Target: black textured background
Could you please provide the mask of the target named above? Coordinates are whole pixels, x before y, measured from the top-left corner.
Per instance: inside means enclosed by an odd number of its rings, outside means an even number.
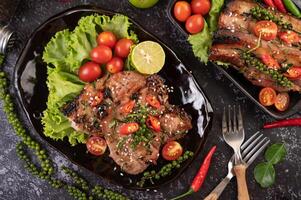
[[[99,184],[114,190],[120,191],[134,199],[168,199],[187,190],[205,154],[215,144],[219,147],[213,159],[208,176],[201,190],[186,199],[203,199],[227,173],[226,165],[231,155],[231,150],[222,140],[220,128],[221,114],[224,106],[230,104],[241,104],[244,111],[246,134],[248,138],[261,127],[265,122],[273,120],[260,110],[212,66],[202,66],[194,57],[186,38],[171,24],[167,17],[167,0],[162,0],[153,8],[146,10],[139,10],[130,6],[126,0],[96,0],[92,1],[82,0],[22,0],[11,22],[11,27],[20,34],[23,41],[19,44],[20,48],[13,49],[8,55],[4,68],[11,75],[17,59],[26,40],[37,26],[53,15],[73,6],[85,4],[93,4],[105,9],[116,11],[127,15],[136,21],[149,31],[159,38],[174,50],[186,65],[190,67],[212,103],[215,113],[213,127],[209,134],[204,150],[187,170],[174,182],[154,191],[137,191],[127,190],[109,183],[96,177],[91,173],[72,164],[60,154],[50,148],[44,143],[45,148],[49,149],[51,157],[58,166],[66,165],[78,171],[93,184]],[[72,199],[64,190],[53,189],[45,182],[32,176],[24,169],[24,165],[16,156],[15,145],[19,140],[8,123],[3,111],[3,102],[0,103],[0,199],[6,200],[11,199]],[[264,134],[268,136],[272,142],[285,142],[289,154],[282,163],[276,165],[276,182],[270,189],[263,189],[254,181],[253,170],[256,163],[263,160],[263,155],[249,168],[247,173],[248,183],[251,198],[255,200],[270,199],[301,199],[300,179],[301,175],[301,160],[300,156],[301,150],[301,128],[283,128],[271,130],[265,130]],[[236,183],[233,179],[222,195],[220,199],[236,199]],[[27,122],[24,115],[20,113],[25,125]]]

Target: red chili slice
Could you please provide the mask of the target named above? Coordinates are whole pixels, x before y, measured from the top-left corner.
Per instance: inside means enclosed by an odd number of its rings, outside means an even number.
[[[103,98],[103,93],[102,92],[98,92],[97,95],[93,96],[95,97],[89,97],[93,99],[90,100],[90,105],[93,107],[98,105],[102,102]]]
[[[159,109],[161,105],[159,101],[156,96],[152,95],[148,95],[146,98],[147,103],[153,107],[158,109],[158,107]]]
[[[263,54],[262,56],[261,54],[261,59],[264,64],[267,65],[268,68],[274,69],[276,70],[280,68],[280,65],[279,64],[271,55],[267,54]]]
[[[158,118],[153,116],[148,116],[147,120],[146,122],[148,126],[152,129],[157,132],[160,132],[161,130],[160,122]]]
[[[294,67],[289,68],[285,74],[283,75],[291,79],[296,79],[301,78],[301,67],[293,66]]]
[[[124,124],[119,127],[119,134],[124,135],[129,135],[139,130],[139,124],[135,122],[132,122]]]
[[[133,109],[135,105],[135,101],[133,100],[130,101],[122,106],[120,109],[120,112],[123,113],[127,114],[132,112]]]
[[[280,39],[283,41],[287,44],[291,44],[298,43],[300,42],[300,38],[298,34],[293,31],[288,30],[290,31],[281,32],[278,34]]]

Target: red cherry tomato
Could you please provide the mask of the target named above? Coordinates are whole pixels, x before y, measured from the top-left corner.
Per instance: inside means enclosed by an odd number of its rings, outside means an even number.
[[[279,38],[287,44],[291,44],[298,43],[301,41],[299,36],[298,34],[294,32],[289,30],[290,31],[280,32],[279,34]]]
[[[122,59],[118,57],[113,57],[106,65],[106,70],[111,73],[113,73],[111,74],[117,73],[123,70],[124,63]]]
[[[90,105],[93,107],[97,106],[98,105],[102,102],[103,98],[103,96],[104,96],[102,92],[98,92],[97,95],[93,96],[95,97],[90,97],[89,100]]]
[[[84,81],[85,82],[92,82],[94,81],[101,76],[102,72],[100,67],[99,64],[92,62],[88,62],[79,68],[79,76],[80,80]]]
[[[280,66],[279,64],[271,55],[267,54],[263,54],[262,56],[261,54],[261,59],[262,61],[268,68],[277,70],[278,68],[279,70]]]
[[[301,78],[301,67],[294,66],[290,68],[289,68],[285,74],[284,75],[289,78],[292,79],[296,79]]]
[[[198,15],[193,15],[188,18],[185,25],[186,30],[190,33],[193,34],[197,33],[202,31],[204,26],[204,17],[203,19],[202,15],[196,14]]]
[[[104,64],[108,62],[112,59],[112,50],[108,46],[102,45],[100,45],[91,50],[90,55],[90,56],[92,60],[93,61],[100,64]]]
[[[117,41],[117,39],[115,35],[111,32],[107,31],[103,31],[105,32],[102,32],[98,35],[97,40],[98,45],[104,45],[109,47],[112,48],[114,47]]]
[[[185,22],[191,14],[191,8],[189,3],[185,1],[179,1],[175,4],[173,12],[176,19],[181,22]]]
[[[105,153],[107,146],[106,141],[102,138],[98,136],[93,136],[89,138],[86,144],[86,146],[89,152],[94,155],[99,156]]]
[[[278,29],[277,25],[274,22],[270,21],[264,20],[256,23],[254,27],[254,34],[258,37],[259,37],[261,32],[261,38],[264,40],[269,41],[275,39],[277,35]]]
[[[178,159],[182,154],[183,153],[183,149],[181,145],[178,142],[174,141],[169,141],[171,142],[167,142],[164,146],[162,150],[162,155],[164,159],[170,161]]]
[[[139,130],[140,127],[138,123],[134,122],[132,122],[124,124],[119,127],[119,134],[124,135],[129,135],[133,133],[134,133]]]
[[[146,102],[151,106],[158,109],[158,107],[159,109],[161,105],[159,101],[156,96],[152,95],[147,95],[146,98]]]
[[[289,93],[279,93],[276,97],[275,101],[275,105],[276,109],[280,111],[284,111],[288,109],[287,108],[289,107],[290,100],[290,98],[288,94]]]
[[[118,40],[117,44],[116,42],[115,50],[114,52],[116,56],[123,58],[125,58],[129,55],[131,46],[134,44],[132,40],[125,38]]]
[[[146,123],[147,123],[148,127],[149,127],[154,130],[154,131],[159,132],[161,131],[160,122],[158,118],[153,116],[148,116]]]
[[[274,104],[275,102],[276,96],[276,92],[273,88],[267,87],[265,88],[264,88],[260,91],[259,95],[259,99],[260,103],[264,106],[270,106]]]
[[[192,13],[197,14],[202,14],[200,15],[204,16],[209,13],[211,6],[211,4],[209,0],[192,0],[191,3]]]
[[[120,109],[120,112],[123,113],[127,114],[132,112],[133,109],[135,105],[135,101],[133,100],[130,101],[122,106]]]

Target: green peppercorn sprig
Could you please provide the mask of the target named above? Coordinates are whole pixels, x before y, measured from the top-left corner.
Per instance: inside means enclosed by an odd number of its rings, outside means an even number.
[[[157,172],[155,170],[144,172],[143,176],[139,182],[137,182],[137,186],[142,187],[143,187],[146,181],[148,180],[152,183],[150,184],[154,184],[154,179],[158,180],[162,177],[165,177],[171,174],[172,170],[180,168],[182,163],[188,159],[192,157],[193,157],[194,153],[190,151],[186,151],[185,153],[176,160],[172,161],[172,162],[165,165]]]
[[[91,196],[97,199],[101,199],[114,200],[130,200],[127,197],[121,194],[119,194],[110,190],[106,189],[105,189],[102,187],[98,185],[96,185],[92,190],[91,194],[93,195]]]
[[[256,6],[250,10],[251,15],[256,19],[259,20],[270,20],[272,21],[283,28],[284,29],[292,30],[293,28],[292,24],[287,22],[285,22],[280,18],[279,18],[273,14],[267,9],[263,8],[259,6]]]
[[[242,52],[242,57],[245,61],[246,64],[250,67],[254,67],[258,70],[269,76],[275,80],[276,80],[279,85],[290,88],[293,86],[293,83],[288,79],[276,70],[272,69],[270,69],[257,58],[250,53],[244,52],[243,54]]]
[[[63,166],[62,169],[65,173],[71,177],[78,186],[79,187],[84,191],[88,191],[89,189],[88,183],[85,179],[81,177],[76,173],[70,169],[65,166]]]
[[[43,149],[41,145],[29,135],[19,119],[15,112],[15,107],[12,99],[9,93],[8,88],[8,81],[4,72],[0,70],[0,100],[3,100],[3,106],[5,114],[7,115],[8,121],[12,126],[16,133],[22,140],[16,146],[16,151],[19,158],[25,162],[25,167],[31,174],[40,178],[47,181],[51,186],[58,189],[61,188],[65,189],[73,198],[80,200],[89,200],[98,199],[101,194],[106,199],[114,199],[119,200],[128,199],[128,198],[116,192],[111,191],[106,189],[98,190],[94,190],[90,191],[97,197],[88,196],[89,187],[87,182],[73,171],[65,167],[64,167],[63,171],[73,177],[75,182],[81,189],[77,188],[76,186],[70,185],[54,177],[55,169],[52,162],[49,157],[45,149]],[[31,159],[30,160],[29,151],[33,152],[37,156],[40,166],[35,165]],[[4,60],[4,56],[0,53],[0,66],[2,65]]]

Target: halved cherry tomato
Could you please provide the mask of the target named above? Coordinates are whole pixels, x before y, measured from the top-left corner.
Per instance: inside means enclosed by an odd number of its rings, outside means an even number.
[[[195,14],[197,15],[193,15],[188,18],[185,24],[185,27],[188,32],[192,34],[195,34],[202,31],[204,26],[204,18],[199,14]]]
[[[91,60],[95,62],[100,64],[104,64],[108,62],[112,59],[112,50],[108,46],[102,45],[100,45],[91,50],[90,54]]]
[[[287,30],[289,31],[281,32],[278,34],[280,39],[284,41],[286,44],[290,44],[299,43],[301,41],[299,35],[293,31]]]
[[[135,101],[133,100],[130,101],[122,106],[120,109],[120,112],[123,113],[128,114],[126,113],[131,113],[135,105]]]
[[[125,58],[129,55],[130,51],[132,45],[134,44],[132,40],[125,38],[118,40],[118,42],[116,43],[114,52],[116,56],[123,58]]]
[[[278,68],[279,70],[280,66],[278,62],[269,54],[263,54],[262,56],[261,54],[261,59],[262,61],[268,68],[277,70]]]
[[[160,122],[158,118],[153,116],[148,116],[148,117],[146,121],[146,122],[148,126],[149,127],[154,130],[154,131],[159,132],[161,131]]]
[[[259,95],[259,99],[260,103],[264,106],[270,106],[274,104],[275,103],[276,95],[277,95],[275,90],[273,88],[267,87],[265,88],[264,88],[260,91]]]
[[[294,79],[301,78],[301,67],[293,66],[294,67],[290,67],[284,75],[289,78]]]
[[[179,21],[181,22],[185,22],[191,14],[191,8],[189,3],[185,1],[180,1],[176,2],[176,3],[174,7],[174,10],[173,10],[175,18]]]
[[[129,135],[139,130],[140,127],[138,123],[134,122],[132,122],[124,124],[119,127],[119,134],[124,135]]]
[[[158,109],[158,107],[159,109],[161,105],[159,101],[156,96],[152,95],[147,95],[146,98],[146,102],[151,106]]]
[[[89,101],[91,106],[94,107],[98,105],[102,102],[103,98],[103,96],[104,96],[102,92],[98,92],[97,95],[93,96],[95,97],[90,97]]]
[[[101,68],[100,68],[99,64],[92,62],[88,62],[79,68],[79,76],[80,80],[84,81],[85,82],[92,82],[94,81],[101,76],[102,72]]]
[[[98,156],[99,156],[105,153],[107,146],[106,141],[102,138],[98,136],[94,136],[90,137],[86,143],[87,150],[92,154]]]
[[[211,6],[211,4],[209,0],[192,0],[191,3],[191,8],[193,13],[196,14],[202,14],[200,15],[204,16],[209,13]]]
[[[162,150],[162,155],[164,159],[170,161],[178,159],[182,154],[183,153],[183,149],[181,145],[178,142],[174,141],[171,141],[167,142],[164,146]]]
[[[106,31],[102,32],[98,35],[97,40],[98,45],[104,45],[109,47],[112,48],[114,47],[117,41],[117,40],[116,36],[111,32],[109,31]]]
[[[275,105],[276,109],[280,111],[284,111],[288,109],[287,108],[289,107],[290,100],[290,98],[288,94],[289,93],[279,93],[276,97],[275,101]]]
[[[113,57],[106,65],[106,70],[111,73],[113,73],[111,74],[117,73],[123,70],[124,63],[122,59],[118,57]]]
[[[272,40],[276,38],[278,29],[277,25],[274,22],[270,21],[264,20],[256,23],[254,27],[254,34],[258,37],[259,37],[261,32],[261,37],[262,39],[267,41]]]

